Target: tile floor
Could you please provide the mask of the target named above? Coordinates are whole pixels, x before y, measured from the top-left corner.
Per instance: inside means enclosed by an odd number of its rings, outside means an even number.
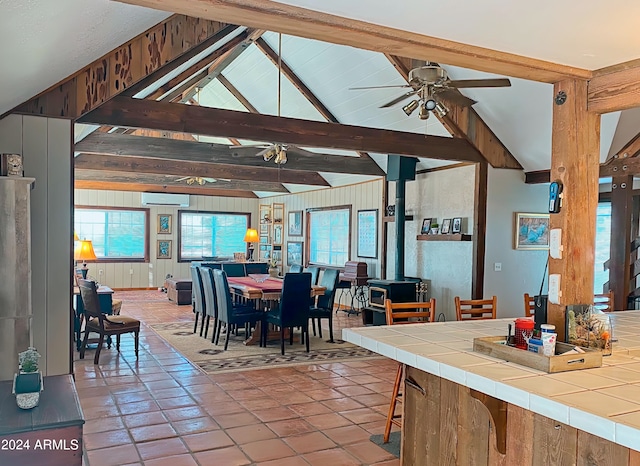
[[[121,353],[103,348],[98,366],[93,366],[93,350],[88,350],[84,360],[74,361],[76,384],[86,421],[84,428],[84,464],[91,466],[124,465],[269,465],[286,466],[309,465],[366,465],[387,466],[398,465],[400,461],[369,440],[370,435],[382,433],[397,363],[383,359],[278,368],[209,375],[202,372],[169,346],[144,324],[140,338],[140,354],[137,362],[133,350],[133,339],[127,335],[122,337]],[[144,292],[121,292],[114,296],[125,300],[121,313],[139,318],[144,323],[192,321],[193,315],[189,306],[178,306],[164,300],[148,302],[144,300]],[[340,312],[334,321],[336,337],[341,335],[341,328],[361,325],[361,318]]]

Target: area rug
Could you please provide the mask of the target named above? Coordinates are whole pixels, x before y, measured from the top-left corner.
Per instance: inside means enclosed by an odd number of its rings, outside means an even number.
[[[280,341],[270,341],[266,348],[255,345],[243,345],[244,337],[241,332],[239,336],[231,335],[228,350],[224,352],[224,341],[225,335],[221,335],[218,347],[211,343],[211,332],[214,326],[211,325],[207,339],[193,333],[193,322],[174,322],[149,325],[156,333],[184,356],[207,373],[216,373],[310,364],[318,364],[332,362],[342,362],[355,360],[381,358],[378,354],[339,339],[334,339],[334,343],[312,336],[310,338],[310,352],[306,353],[304,344],[295,341],[292,346],[286,340],[285,355],[280,355]],[[299,336],[297,330],[294,335]]]
[[[397,431],[390,433],[389,442],[383,444],[383,434],[372,435],[369,440],[371,441],[385,450],[391,454],[398,458],[400,457],[401,439],[401,432]]]

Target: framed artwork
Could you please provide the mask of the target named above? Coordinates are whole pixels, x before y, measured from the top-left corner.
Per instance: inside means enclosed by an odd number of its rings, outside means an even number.
[[[260,235],[264,235],[268,236],[269,234],[269,225],[267,224],[260,224],[260,228],[259,233]]]
[[[452,223],[451,233],[456,234],[462,233],[461,232],[461,223],[462,219],[460,218],[453,218]]]
[[[157,214],[157,234],[172,234],[172,214]]]
[[[443,219],[440,231],[441,234],[450,234],[452,218],[448,218],[447,219]]]
[[[357,256],[365,258],[377,258],[377,231],[378,209],[371,209],[367,210],[358,210],[357,239]]]
[[[172,240],[157,240],[157,259],[171,259],[172,245]]]
[[[275,224],[273,228],[273,245],[281,245],[283,240],[283,227],[282,223],[278,223],[280,224]]]
[[[259,243],[262,244],[269,244],[269,236],[267,235],[260,235],[259,239]]]
[[[287,241],[287,263],[289,266],[293,264],[298,264],[303,265],[303,242],[297,242]]]
[[[303,230],[303,211],[290,211],[288,215],[288,236],[302,236]]]
[[[424,218],[422,224],[421,229],[421,233],[422,235],[426,235],[429,234],[432,220],[431,218]]]
[[[525,213],[515,212],[514,242],[514,248],[524,250],[537,250],[549,248],[549,223],[550,221],[549,214],[537,213]]]

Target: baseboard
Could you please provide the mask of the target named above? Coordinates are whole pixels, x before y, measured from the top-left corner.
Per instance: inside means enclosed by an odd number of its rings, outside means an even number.
[[[127,288],[119,288],[113,287],[111,288],[115,291],[133,291],[152,290],[158,290],[158,287],[147,287]]]

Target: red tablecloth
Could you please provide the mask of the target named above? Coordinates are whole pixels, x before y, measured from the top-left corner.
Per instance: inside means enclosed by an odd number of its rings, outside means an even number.
[[[250,277],[228,277],[228,281],[230,285],[234,284],[241,285],[253,288],[258,288],[264,293],[277,292],[281,292],[283,284],[282,280],[273,278],[268,278],[265,282],[260,283]]]

